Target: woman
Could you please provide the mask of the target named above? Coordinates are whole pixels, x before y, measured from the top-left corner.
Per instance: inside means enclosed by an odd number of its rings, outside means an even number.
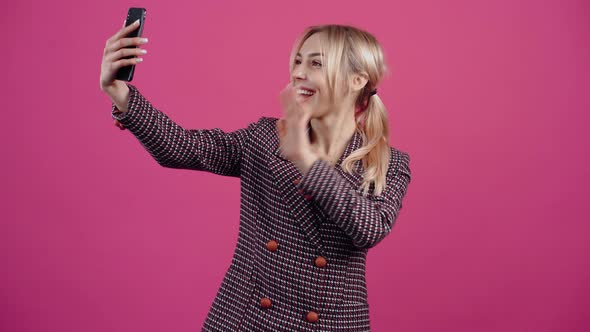
[[[138,38],[123,37],[138,26],[124,27],[106,42],[101,72],[101,88],[113,100],[112,115],[118,127],[129,129],[159,164],[165,167],[205,171],[241,178],[240,228],[235,253],[204,324],[203,331],[370,331],[365,274],[366,253],[389,233],[400,210],[410,179],[409,155],[388,145],[388,122],[384,106],[376,93],[376,87],[385,72],[381,47],[371,34],[350,26],[324,25],[307,28],[294,45],[290,61],[291,82],[280,95],[285,115],[282,119],[263,117],[240,130],[225,132],[219,129],[184,129],[154,107],[133,85],[113,79],[120,66],[139,63],[138,59],[119,60],[128,55],[140,55],[141,49],[126,49],[122,46],[143,44]]]

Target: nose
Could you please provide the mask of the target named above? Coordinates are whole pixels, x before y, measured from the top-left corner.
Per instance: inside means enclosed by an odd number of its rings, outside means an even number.
[[[293,72],[293,76],[294,80],[301,80],[306,78],[306,73],[300,67]]]

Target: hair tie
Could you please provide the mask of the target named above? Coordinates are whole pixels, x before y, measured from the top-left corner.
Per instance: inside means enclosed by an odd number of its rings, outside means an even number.
[[[370,92],[369,96],[365,102],[364,101],[364,106],[358,107],[355,110],[355,116],[357,117],[367,110],[369,102],[368,98],[369,98],[375,94],[377,93],[377,89],[374,89],[374,90]],[[362,124],[364,127],[364,123],[365,119],[362,120]]]

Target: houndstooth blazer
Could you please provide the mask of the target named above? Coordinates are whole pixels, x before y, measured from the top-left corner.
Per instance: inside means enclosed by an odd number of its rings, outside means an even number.
[[[362,163],[357,162],[354,175],[340,169],[341,162],[362,144],[360,133],[354,134],[335,167],[322,160],[316,160],[305,176],[289,161],[281,156],[275,118],[262,117],[245,128],[226,133],[220,129],[184,129],[155,107],[132,84],[127,84],[130,89],[128,112],[122,113],[112,104],[112,117],[131,132],[162,167],[205,171],[226,176],[239,177],[241,181],[241,199],[239,233],[234,255],[204,323],[201,331],[370,331],[365,270],[367,250],[381,241],[390,231],[402,206],[402,201],[410,181],[409,155],[392,147],[385,190],[380,196],[361,195]]]

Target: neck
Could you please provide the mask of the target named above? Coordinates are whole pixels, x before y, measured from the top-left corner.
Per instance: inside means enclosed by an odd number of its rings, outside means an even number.
[[[356,123],[352,112],[344,112],[340,113],[334,112],[331,112],[319,118],[312,118],[310,122],[311,127],[310,132],[310,140],[312,148],[320,157],[334,164],[342,155],[349,141],[356,130]]]

